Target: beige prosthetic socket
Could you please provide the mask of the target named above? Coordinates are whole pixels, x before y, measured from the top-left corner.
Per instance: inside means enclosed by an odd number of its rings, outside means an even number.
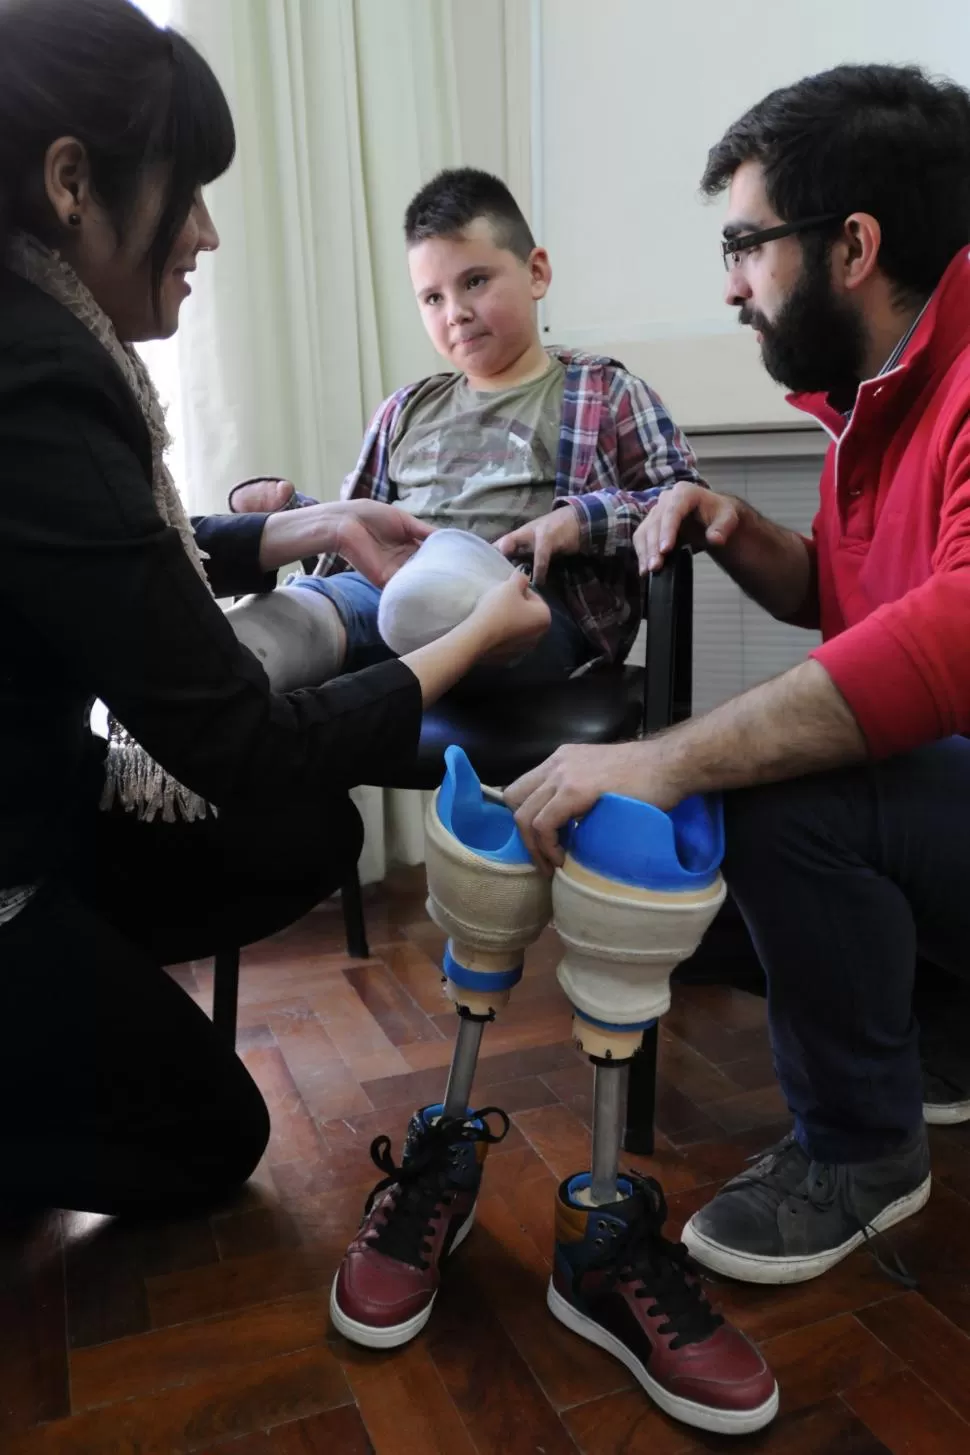
[[[537,938],[552,913],[551,886],[532,863],[501,863],[476,853],[448,832],[437,815],[438,795],[427,807],[425,822],[425,848],[429,895],[426,908],[433,921],[449,936],[454,957],[470,968],[478,968],[484,976],[519,965],[525,948]],[[448,995],[459,1005],[466,1005],[477,1013],[498,1010],[508,1001],[509,991],[477,991],[448,982]]]
[[[441,789],[426,809],[425,850],[429,893],[427,907],[430,917],[449,937],[442,970],[447,994],[455,1004],[461,1022],[444,1102],[446,1115],[466,1115],[484,1025],[507,1003],[511,990],[520,978],[525,948],[538,937],[551,915],[551,886],[530,862],[503,862],[466,845],[443,823],[438,811]]]
[[[282,692],[318,685],[340,673],[346,656],[346,633],[335,605],[327,596],[309,589],[282,586],[266,594],[249,596],[228,610],[226,616],[237,637],[262,663],[274,691]]]
[[[574,1028],[579,1046],[589,1054],[604,1059],[625,1059],[635,1051],[644,1023],[664,1014],[670,1006],[670,975],[677,965],[693,953],[724,900],[726,889],[719,875],[709,887],[683,893],[639,888],[595,874],[567,856],[564,867],[556,872],[553,890],[554,921],[565,951],[557,973],[559,982],[577,1013]]]

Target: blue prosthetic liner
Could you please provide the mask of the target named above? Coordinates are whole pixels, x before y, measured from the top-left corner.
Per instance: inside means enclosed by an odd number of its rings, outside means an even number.
[[[584,1191],[588,1191],[591,1185],[592,1177],[590,1173],[583,1173],[575,1176],[568,1181],[566,1190],[567,1196],[573,1205],[582,1206],[587,1206],[576,1201],[578,1194]],[[633,1185],[625,1178],[620,1175],[617,1179],[617,1192],[621,1198],[627,1198],[633,1194]],[[608,1212],[608,1205],[604,1210]]]
[[[708,888],[715,880],[724,850],[723,810],[720,795],[693,796],[685,800],[669,814],[636,799],[606,793],[580,822],[571,824],[565,835],[567,850],[587,870],[632,886],[670,891]],[[446,769],[437,804],[440,822],[458,841],[483,858],[510,864],[528,864],[529,856],[510,809],[482,798],[481,783],[463,749],[453,744],[445,752]]]
[[[422,1114],[425,1125],[431,1125],[444,1114],[445,1109],[444,1102],[425,1107]],[[484,1127],[484,1123],[479,1119],[474,1117],[470,1106],[467,1110],[467,1121],[476,1128]]]
[[[656,1024],[656,1018],[635,1022],[614,1023],[599,1019],[574,1006],[574,1018],[582,1021],[599,1031],[625,1034],[648,1029]]]
[[[584,818],[571,826],[566,845],[571,857],[586,870],[630,886],[669,892],[705,889],[715,882],[724,851],[723,808],[720,795],[690,796],[668,814],[643,801],[608,793],[601,798]]]
[[[481,857],[506,864],[529,864],[529,854],[515,824],[511,809],[483,799],[480,781],[464,751],[456,745],[450,745],[445,752],[446,770],[437,801],[437,812],[442,825],[463,845]]]
[[[471,990],[487,994],[510,990],[520,981],[523,971],[523,963],[522,959],[515,965],[503,970],[489,972],[480,970],[469,969],[456,959],[453,953],[453,941],[449,940],[445,950],[442,965],[443,972],[447,979],[460,989]]]

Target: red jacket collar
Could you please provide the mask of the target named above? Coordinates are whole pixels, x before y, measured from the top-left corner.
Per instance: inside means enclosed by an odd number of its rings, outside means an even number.
[[[888,375],[878,376],[884,380],[943,372],[958,353],[970,346],[970,251],[963,248],[951,261],[933,293],[899,364]],[[786,398],[794,407],[815,417],[829,433],[838,437],[846,427],[846,417],[829,402],[829,396],[824,393],[791,393]],[[874,381],[867,380],[860,385],[860,399]]]

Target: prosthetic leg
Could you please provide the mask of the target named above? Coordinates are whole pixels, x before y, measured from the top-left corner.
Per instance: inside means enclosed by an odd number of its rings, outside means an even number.
[[[497,1107],[470,1111],[469,1100],[484,1028],[504,1006],[521,976],[525,948],[537,938],[552,914],[551,885],[532,865],[508,808],[488,801],[463,751],[453,746],[446,751],[446,777],[425,814],[429,915],[449,936],[442,966],[446,990],[459,1015],[459,1029],[443,1103],[423,1107],[411,1118],[400,1166],[392,1162],[389,1138],[376,1138],[370,1152],[384,1175],[369,1199],[360,1228],[339,1269],[332,1288],[330,1310],[335,1327],[348,1338],[371,1347],[388,1348],[408,1341],[427,1323],[438,1289],[441,1264],[470,1231],[488,1145],[502,1139],[509,1127],[508,1117]]]
[[[507,808],[487,800],[465,754],[453,746],[446,751],[446,779],[426,813],[426,857],[429,891],[427,907],[431,919],[449,936],[443,966],[446,993],[455,1004],[460,1024],[445,1095],[444,1110],[447,1116],[465,1116],[484,1027],[503,1008],[522,974],[524,950],[537,938],[552,914],[550,883],[535,871]]]
[[[571,832],[567,857],[553,884],[554,921],[565,950],[557,977],[573,1006],[575,1039],[595,1066],[591,1168],[563,1181],[557,1192],[555,1262],[546,1300],[553,1315],[573,1331],[617,1357],[665,1412],[694,1426],[722,1433],[748,1434],[771,1421],[778,1408],[778,1393],[773,1377],[757,1347],[713,1310],[688,1265],[685,1249],[662,1236],[667,1210],[661,1186],[652,1178],[619,1173],[618,1159],[626,1112],[629,1069],[647,1027],[670,1006],[670,972],[695,949],[726,895],[718,869],[723,851],[723,824],[719,800],[688,799],[669,815],[638,801],[607,794]]]
[[[565,864],[554,879],[554,920],[565,950],[557,978],[574,1008],[574,1034],[595,1068],[592,1178],[585,1201],[597,1206],[615,1199],[618,1158],[626,1105],[626,1084],[631,1060],[641,1043],[644,1030],[670,1007],[670,974],[680,961],[692,955],[726,895],[719,871],[724,842],[720,805],[697,798],[687,800],[669,815],[639,801],[606,795],[573,831]]]

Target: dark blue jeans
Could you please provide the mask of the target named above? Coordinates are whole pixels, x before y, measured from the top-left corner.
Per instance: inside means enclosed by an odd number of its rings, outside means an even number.
[[[913,1008],[916,958],[970,977],[970,740],[952,738],[891,760],[726,795],[726,879],[743,915],[767,975],[769,1019],[776,1072],[795,1119],[797,1135],[806,1152],[822,1161],[853,1162],[881,1156],[908,1137],[922,1122],[918,1027]],[[970,1015],[963,1024],[951,1030],[970,1039]]]

